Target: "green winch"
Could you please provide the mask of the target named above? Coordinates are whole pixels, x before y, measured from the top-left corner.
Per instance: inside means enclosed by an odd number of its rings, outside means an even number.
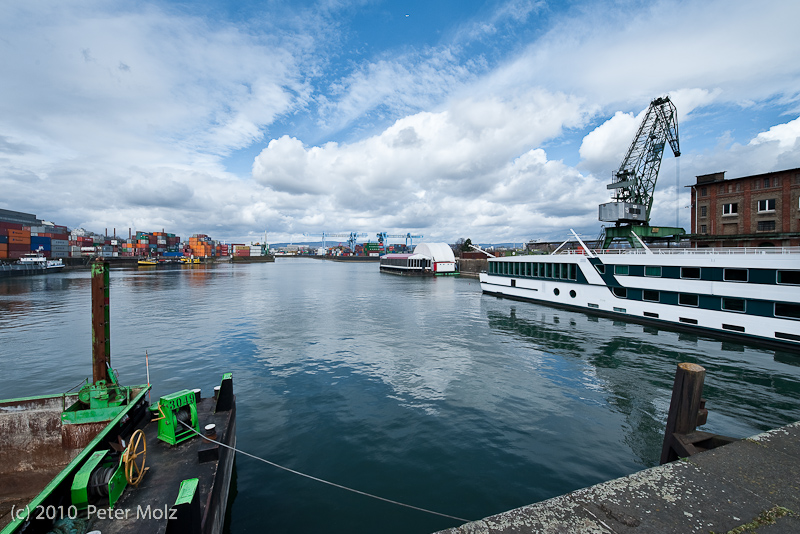
[[[200,432],[195,393],[191,390],[183,390],[168,395],[162,396],[155,407],[151,407],[152,411],[158,413],[158,438],[171,445],[176,445],[192,437]]]

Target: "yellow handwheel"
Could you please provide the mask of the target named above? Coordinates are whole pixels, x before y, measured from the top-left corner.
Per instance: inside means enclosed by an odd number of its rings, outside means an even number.
[[[146,441],[144,433],[141,429],[137,429],[131,436],[129,444],[123,454],[122,460],[124,464],[125,474],[128,484],[136,486],[142,481],[144,474],[149,468],[145,468],[146,452]]]

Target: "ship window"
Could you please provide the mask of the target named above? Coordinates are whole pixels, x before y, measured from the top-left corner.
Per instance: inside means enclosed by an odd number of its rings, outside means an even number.
[[[598,264],[594,266],[600,275],[605,274],[605,265],[603,264]]]
[[[699,299],[698,295],[694,294],[679,294],[679,304],[685,306],[692,306],[697,307],[699,304]]]
[[[624,308],[614,307],[613,310],[614,312],[625,313],[626,313],[626,309]]]
[[[742,312],[742,313],[746,311],[746,307],[745,300],[741,299],[733,298],[722,298],[722,309],[729,311]]]
[[[629,266],[627,265],[616,265],[614,268],[614,274],[617,275],[628,275],[629,273]]]
[[[573,280],[577,280],[577,272],[578,266],[575,264],[570,264],[570,267],[569,278]]]
[[[554,288],[553,293],[554,291],[554,295],[558,296],[560,294],[560,290],[558,288]]]
[[[800,271],[784,270],[777,270],[777,284],[783,284],[800,285]]]
[[[662,267],[660,266],[645,266],[645,276],[660,277],[662,276]]]
[[[659,291],[649,290],[643,290],[643,300],[647,301],[658,302],[659,302],[660,298],[660,293]]]
[[[568,279],[569,277],[569,264],[561,264],[561,278],[564,279]]]
[[[774,315],[777,317],[781,317],[795,319],[800,319],[800,305],[796,304],[782,303],[775,303],[775,311]]]
[[[648,312],[644,311],[643,314],[646,317],[655,318],[659,318],[659,314],[658,313]]]
[[[551,263],[547,263],[546,266],[546,277],[551,278],[552,278],[552,270],[553,265]]]
[[[599,308],[599,305],[594,303],[587,303],[587,306],[590,308],[595,308],[595,309]]]
[[[723,277],[724,281],[747,282],[748,280],[748,269],[741,269],[725,268],[723,272]]]
[[[762,212],[773,211],[775,210],[775,199],[766,199],[758,201],[758,212]]]
[[[745,332],[745,328],[741,326],[736,325],[724,324],[723,322],[722,327],[724,329],[743,333]]]
[[[679,317],[679,321],[683,323],[691,324],[695,325],[699,323],[698,322],[696,319]]]
[[[555,278],[560,278],[560,265],[558,264],[554,264],[553,266],[553,270],[552,277]]]
[[[681,267],[681,278],[696,279],[700,279],[700,267]]]
[[[577,294],[576,293],[574,290],[570,290],[569,294],[571,298],[575,298]]]
[[[728,204],[723,204],[723,215],[737,215],[738,213],[738,203],[726,203]]]
[[[539,275],[539,268],[538,270],[539,264],[537,263],[533,263],[532,266],[532,276],[534,277],[538,277]]]
[[[532,276],[532,264],[530,263],[526,263],[525,266],[525,276],[529,277]]]
[[[621,287],[613,287],[612,290],[615,296],[619,297],[620,298],[627,298],[627,288]]]

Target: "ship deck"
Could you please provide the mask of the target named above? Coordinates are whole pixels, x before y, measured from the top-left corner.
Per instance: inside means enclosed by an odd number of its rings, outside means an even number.
[[[101,502],[89,510],[90,527],[105,534],[146,532],[155,533],[165,533],[170,507],[176,502],[182,480],[199,478],[197,493],[200,506],[201,532],[220,532],[224,518],[233,461],[233,451],[213,444],[198,435],[174,446],[158,440],[158,423],[150,422],[144,428],[147,447],[145,467],[149,469],[138,487],[128,487],[111,511]],[[214,413],[215,400],[211,398],[201,399],[197,406],[200,427],[213,423],[217,429],[217,441],[235,447],[235,406],[229,411]],[[216,449],[218,456],[207,461],[200,461],[199,454],[203,449],[213,457],[214,453],[207,450]]]

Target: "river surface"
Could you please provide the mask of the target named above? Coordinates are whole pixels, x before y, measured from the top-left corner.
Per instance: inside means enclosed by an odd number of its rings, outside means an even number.
[[[482,295],[477,280],[453,278],[422,279],[380,274],[376,263],[350,264],[280,257],[274,264],[200,266],[161,271],[111,270],[111,360],[124,384],[146,383],[145,351],[149,356],[153,398],[185,388],[201,387],[205,397],[226,371],[234,373],[239,449],[304,473],[379,496],[464,519],[477,519],[657,465],[676,364],[694,362],[707,368],[705,392],[709,417],[704,430],[741,438],[800,420],[800,356],[760,348]],[[88,271],[71,271],[50,276],[0,280],[0,397],[8,398],[65,391],[91,376],[91,289]],[[460,521],[386,503],[316,482],[239,455],[236,462],[228,528],[230,533],[426,533],[457,525]]]

